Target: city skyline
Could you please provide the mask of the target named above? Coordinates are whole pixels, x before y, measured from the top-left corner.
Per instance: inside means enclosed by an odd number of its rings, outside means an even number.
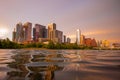
[[[58,27],[58,30],[62,30],[66,36],[69,36],[72,40],[72,42],[75,42],[76,38],[76,29],[80,29],[85,36],[88,37],[94,38],[97,40],[108,40],[111,42],[120,42],[120,36],[119,38],[120,32],[120,22],[119,24],[120,18],[120,9],[119,11],[120,5],[119,6],[120,1],[118,0],[107,0],[103,1],[97,0],[99,1],[93,0],[90,1],[86,0],[73,0],[75,1],[67,0],[54,0],[50,1],[48,0],[44,1],[38,0],[33,1],[27,0],[1,0],[0,7],[0,11],[1,15],[0,16],[0,37],[7,37],[11,39],[12,41],[12,31],[10,30],[13,30],[16,24],[16,23],[20,22],[24,23],[25,22],[32,22],[33,24],[38,23],[45,25],[52,22],[56,23]]]
[[[20,23],[17,23],[15,28],[14,29],[12,33],[12,41],[18,43],[22,44],[35,43],[48,43],[49,41],[53,41],[55,43],[65,43],[67,42],[63,41],[64,37],[63,39],[63,32],[57,29],[56,23],[51,23],[47,25],[47,29],[46,26],[39,24],[38,23],[34,25],[30,22],[26,22],[24,23],[18,22]],[[70,43],[70,39],[66,40],[69,42],[67,43]],[[68,36],[67,38],[69,38]]]

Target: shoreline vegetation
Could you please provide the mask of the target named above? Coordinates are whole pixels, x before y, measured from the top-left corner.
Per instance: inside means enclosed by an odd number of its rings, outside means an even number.
[[[42,49],[40,50],[49,49],[73,49],[88,50],[120,50],[120,49],[116,48],[111,48],[113,49],[109,48],[103,48],[88,46],[84,46],[80,45],[82,46],[75,44],[77,43],[63,43],[59,44],[61,43],[56,43],[56,44],[51,41],[50,40],[48,44],[39,43],[35,43],[23,44],[19,44],[11,41],[7,38],[8,39],[0,40],[0,49]]]

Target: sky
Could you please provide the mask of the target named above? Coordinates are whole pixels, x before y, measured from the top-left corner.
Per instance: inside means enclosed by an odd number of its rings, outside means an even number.
[[[120,0],[0,0],[0,38],[3,38],[7,37],[11,39],[12,41],[12,32],[14,29],[17,23],[21,22],[24,24],[25,22],[29,22],[33,23],[33,28],[34,26],[34,24],[38,23],[47,27],[48,24],[51,23],[56,23],[57,25],[57,29],[63,31],[64,35],[66,35],[72,39],[72,42],[74,42],[76,38],[76,30],[79,29],[80,29],[82,34],[85,35],[86,38],[94,38],[97,40],[107,40],[111,42],[120,42]]]

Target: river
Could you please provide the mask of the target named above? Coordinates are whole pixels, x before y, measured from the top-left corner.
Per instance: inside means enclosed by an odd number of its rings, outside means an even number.
[[[120,50],[39,50],[15,49],[11,49],[13,50],[7,49],[0,49],[0,80],[120,80]]]

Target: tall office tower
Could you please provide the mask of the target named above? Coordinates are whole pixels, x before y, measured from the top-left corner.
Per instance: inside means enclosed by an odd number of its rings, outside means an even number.
[[[71,43],[71,39],[68,37],[67,39],[67,43]]]
[[[66,36],[64,34],[63,39],[64,37],[64,43],[66,43]]]
[[[86,36],[82,35],[80,37],[80,43],[81,45],[85,45],[85,37]]]
[[[48,39],[56,43],[62,43],[62,38],[63,32],[58,30],[56,30],[56,24],[54,23],[50,23],[52,24],[48,24]]]
[[[14,30],[12,34],[12,41],[15,42],[16,42],[16,32],[14,27]]]
[[[54,41],[55,41],[56,35],[56,24],[54,23],[50,23],[52,24],[48,24],[48,39]]]
[[[47,38],[47,30],[45,26],[39,24],[35,24],[35,27],[33,29],[33,37],[35,41],[38,41],[39,38]]]
[[[81,34],[80,29],[77,29],[76,40],[77,45],[80,45],[80,36]]]
[[[18,23],[16,26],[16,42],[18,43],[22,43],[23,41],[24,36],[23,33],[23,28],[22,23]]]
[[[32,36],[30,35],[32,35],[31,31],[32,33],[32,23],[28,22],[27,21],[24,25],[24,36],[25,42],[31,42]]]
[[[63,33],[62,31],[56,30],[56,34],[55,32],[56,36],[57,42],[62,43],[62,39]]]
[[[37,29],[33,28],[33,41],[36,41],[36,30]]]

